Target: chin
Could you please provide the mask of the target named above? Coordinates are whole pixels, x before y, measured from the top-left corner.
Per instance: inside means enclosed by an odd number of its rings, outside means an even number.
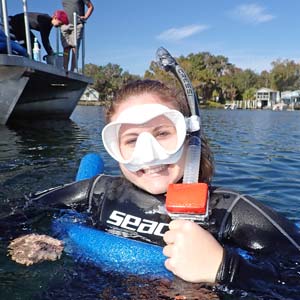
[[[138,180],[130,180],[132,183],[141,189],[149,193],[154,195],[163,194],[167,192],[169,184],[169,182],[160,182],[162,181],[156,182],[151,182],[151,180],[143,181],[142,182]]]
[[[147,192],[152,194],[154,195],[163,194],[167,192],[167,188],[163,188],[159,189],[155,188],[144,188],[146,187],[142,188],[147,191]]]

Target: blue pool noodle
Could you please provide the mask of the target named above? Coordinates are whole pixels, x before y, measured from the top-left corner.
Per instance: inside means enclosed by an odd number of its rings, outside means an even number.
[[[76,177],[76,181],[85,180],[83,179],[88,179],[99,174],[103,173],[104,169],[104,163],[100,155],[96,153],[89,153],[84,156],[81,160],[77,173]]]
[[[159,278],[172,278],[171,274],[164,266],[165,257],[162,253],[162,247],[110,234],[103,231],[91,228],[78,223],[74,223],[74,219],[81,219],[67,214],[53,221],[53,230],[57,235],[65,241],[65,251],[80,261],[84,262],[88,262],[98,266],[104,271],[116,271],[120,273]]]
[[[155,245],[126,238],[114,235],[103,231],[88,227],[82,224],[83,215],[78,213],[73,212],[53,220],[53,230],[57,235],[65,241],[65,251],[80,261],[88,262],[100,266],[103,271],[115,271],[127,274],[139,275],[158,278],[172,278],[173,276],[164,266],[165,257],[162,252],[162,247]],[[104,164],[100,155],[96,154],[87,154],[81,161],[76,180],[87,179],[103,172]]]

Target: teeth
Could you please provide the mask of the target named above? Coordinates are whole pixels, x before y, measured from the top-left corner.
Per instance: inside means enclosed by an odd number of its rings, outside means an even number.
[[[151,174],[158,173],[166,169],[167,169],[167,165],[159,165],[161,166],[150,167],[152,168],[143,169],[144,173],[147,174]]]

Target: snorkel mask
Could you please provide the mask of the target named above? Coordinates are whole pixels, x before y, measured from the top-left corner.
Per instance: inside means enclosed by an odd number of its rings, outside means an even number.
[[[130,171],[135,172],[141,169],[164,164],[174,164],[179,160],[183,152],[183,148],[187,130],[190,131],[189,121],[178,111],[171,109],[166,106],[159,104],[144,104],[134,106],[127,109],[122,112],[115,121],[111,122],[105,126],[102,132],[102,138],[104,146],[109,154],[116,160],[124,165]],[[140,133],[132,137],[129,133],[127,144],[133,143],[131,157],[126,157],[122,151],[122,147],[120,144],[120,130],[130,124],[138,125],[140,129]],[[155,121],[157,117],[161,120],[165,120],[166,124],[162,123],[157,135],[164,134],[170,135],[170,129],[174,137],[172,138],[174,142],[172,147],[167,145],[169,141],[166,137],[161,141],[147,131],[143,131],[143,126],[152,120]]]

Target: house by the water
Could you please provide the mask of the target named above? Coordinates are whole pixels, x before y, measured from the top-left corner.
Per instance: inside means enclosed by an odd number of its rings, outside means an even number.
[[[88,101],[86,102],[95,101],[99,101],[99,92],[97,91],[93,88],[89,86],[85,89],[85,90],[83,94],[80,99],[80,101]]]
[[[290,106],[295,109],[300,109],[300,90],[297,90],[293,91],[285,91],[281,93],[281,98],[282,102],[289,106]]]
[[[281,92],[267,88],[263,87],[263,88],[257,90],[255,94],[255,99],[251,100],[236,100],[225,104],[225,109],[232,108],[232,107],[242,109],[259,109],[282,110],[289,110],[300,109],[300,90],[290,91],[285,91]]]
[[[274,104],[281,101],[278,100],[280,99],[279,92],[268,88],[262,88],[258,90],[257,89],[255,96],[256,103],[256,107],[259,108],[263,109],[265,108],[269,108],[271,109]]]

